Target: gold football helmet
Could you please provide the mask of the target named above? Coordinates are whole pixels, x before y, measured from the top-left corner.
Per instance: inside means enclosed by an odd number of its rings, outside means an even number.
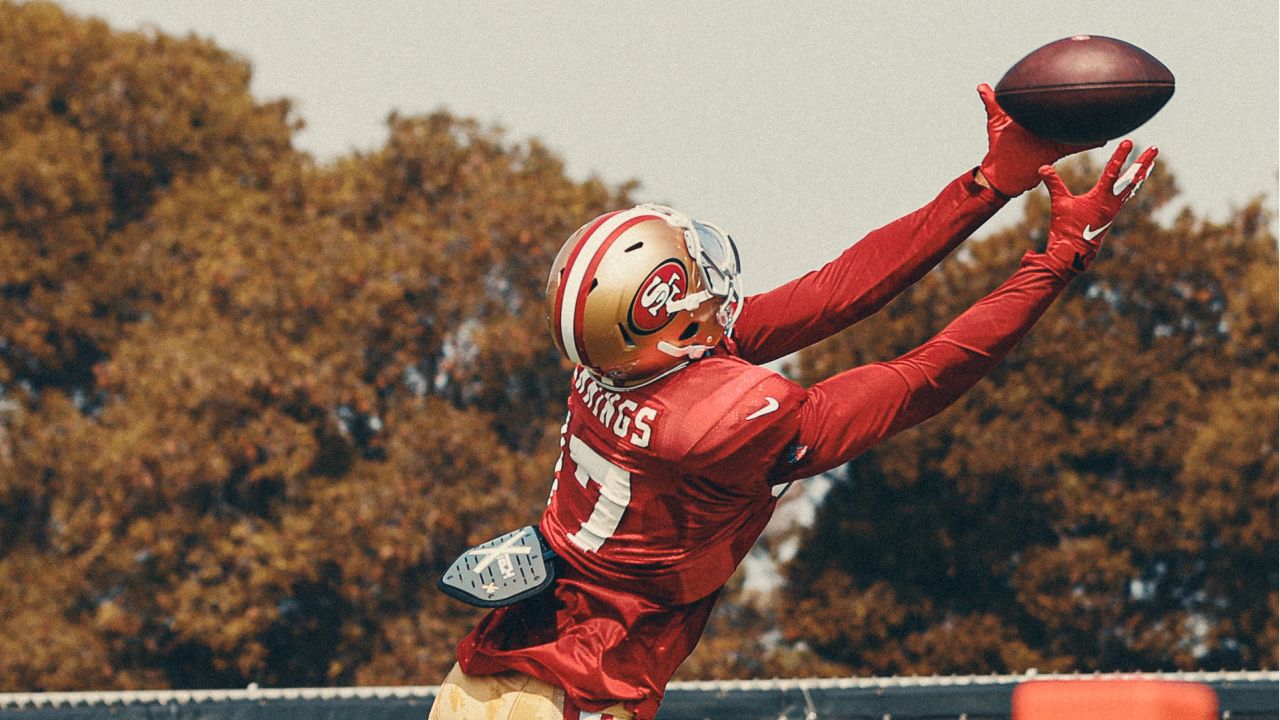
[[[669,207],[647,204],[606,214],[587,223],[568,238],[551,267],[546,293],[548,315],[555,344],[568,359],[587,368],[606,387],[620,391],[638,387],[675,371],[702,356],[731,332],[742,304],[737,249],[729,236],[716,226],[693,219]]]

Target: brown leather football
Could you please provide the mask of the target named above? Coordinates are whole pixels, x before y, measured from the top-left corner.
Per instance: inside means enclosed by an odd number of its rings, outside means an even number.
[[[1076,144],[1090,144],[1113,139],[1136,129],[1156,114],[1173,95],[1175,83],[1173,74],[1163,63],[1141,48],[1114,38],[1090,35],[1078,35],[1050,43],[1035,50],[1012,66],[995,87],[996,101],[1016,122],[1042,138]]]

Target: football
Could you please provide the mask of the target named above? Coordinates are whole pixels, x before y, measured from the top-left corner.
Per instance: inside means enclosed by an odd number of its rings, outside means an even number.
[[[1114,38],[1090,35],[1079,35],[1052,42],[1033,51],[1011,67],[995,87],[996,101],[1015,121],[1034,134],[1046,139],[1074,144],[1091,144],[1113,139],[1136,129],[1156,114],[1173,95],[1175,83],[1173,74],[1163,63],[1141,48]]]

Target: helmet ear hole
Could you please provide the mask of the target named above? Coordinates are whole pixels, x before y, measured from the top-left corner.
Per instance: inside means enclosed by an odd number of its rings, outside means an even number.
[[[693,337],[698,333],[699,325],[696,321],[688,325],[678,338],[682,341],[687,340]]]
[[[621,323],[617,327],[627,348],[636,348],[637,344]]]

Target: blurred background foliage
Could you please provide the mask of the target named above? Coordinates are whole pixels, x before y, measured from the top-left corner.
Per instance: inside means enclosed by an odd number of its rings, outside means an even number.
[[[570,179],[553,151],[448,113],[389,118],[386,146],[319,165],[291,145],[300,122],[286,100],[258,101],[249,93],[249,63],[201,38],[120,32],[45,4],[0,2],[0,690],[438,683],[476,614],[436,592],[433,581],[463,547],[537,518],[549,484],[568,376],[544,329],[540,290],[559,242],[587,217],[632,202],[633,186]],[[1219,225],[1184,209],[1164,223],[1155,217],[1177,194],[1169,160],[1111,231],[1104,255],[994,374],[943,415],[839,469],[813,523],[769,538],[783,574],[778,591],[762,595],[734,582],[682,677],[1277,667],[1277,262],[1270,210],[1255,201]],[[970,244],[875,318],[794,358],[787,371],[806,384],[852,365],[889,358],[916,345],[1009,273],[1023,251],[1043,241],[1048,199],[1035,195],[1019,224]],[[1079,162],[1067,168],[1079,187],[1095,169]]]

